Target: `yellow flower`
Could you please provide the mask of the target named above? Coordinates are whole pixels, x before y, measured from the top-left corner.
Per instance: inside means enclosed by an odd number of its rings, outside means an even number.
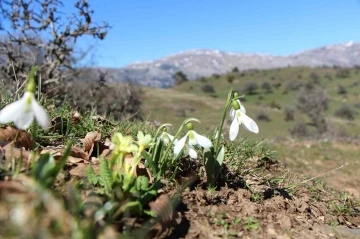
[[[112,144],[110,148],[116,153],[120,154],[121,153],[130,153],[135,152],[139,149],[138,148],[133,142],[133,140],[131,136],[125,136],[125,137],[120,133],[115,133],[112,138]]]
[[[150,134],[144,135],[143,132],[139,131],[137,135],[138,138],[139,150],[140,153],[145,149],[149,147],[151,142],[152,138]]]

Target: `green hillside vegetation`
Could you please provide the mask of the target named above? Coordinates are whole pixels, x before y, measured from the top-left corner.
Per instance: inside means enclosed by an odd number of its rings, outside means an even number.
[[[242,102],[246,108],[249,116],[256,120],[260,128],[260,132],[257,136],[242,131],[243,137],[250,137],[254,139],[275,139],[289,136],[289,129],[293,128],[300,123],[305,123],[310,135],[314,137],[315,129],[308,117],[297,109],[296,104],[299,91],[309,84],[324,90],[328,98],[328,106],[324,113],[329,129],[333,133],[344,136],[355,136],[359,133],[360,89],[360,73],[357,67],[352,69],[323,67],[319,68],[297,67],[289,67],[281,69],[261,70],[251,70],[244,72],[233,72],[222,75],[216,75],[182,83],[170,89],[144,88],[144,98],[142,108],[142,114],[150,120],[155,120],[163,123],[167,122],[180,123],[187,117],[198,117],[202,122],[203,130],[213,130],[213,127],[219,120],[228,90],[232,88],[246,97]],[[294,111],[294,120],[285,120],[285,113],[287,111]]]

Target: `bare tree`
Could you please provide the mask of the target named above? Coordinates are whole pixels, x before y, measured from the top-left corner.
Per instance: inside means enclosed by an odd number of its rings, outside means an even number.
[[[327,130],[327,125],[325,117],[325,110],[327,110],[329,100],[325,91],[311,83],[309,83],[300,90],[297,96],[297,100],[296,105],[298,110],[303,113],[307,115],[315,126],[319,134],[325,133]]]
[[[30,68],[34,65],[38,65],[45,88],[52,84],[57,84],[63,80],[77,73],[75,66],[79,59],[82,59],[86,53],[80,52],[76,52],[75,46],[78,39],[85,36],[90,36],[96,39],[103,40],[110,26],[105,22],[100,25],[93,23],[92,18],[94,11],[91,9],[87,0],[77,0],[74,5],[76,13],[66,16],[59,11],[63,4],[62,0],[0,0],[0,10],[2,17],[2,30],[5,36],[0,41],[0,74],[7,79],[16,79],[24,80]]]

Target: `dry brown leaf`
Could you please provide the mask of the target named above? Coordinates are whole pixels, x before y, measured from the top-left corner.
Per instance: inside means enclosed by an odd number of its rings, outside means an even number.
[[[135,175],[136,177],[140,176],[144,176],[148,178],[149,179],[149,183],[153,183],[154,182],[154,178],[151,173],[149,169],[145,167],[145,165],[141,162],[140,161],[136,168]]]
[[[71,149],[70,155],[68,158],[69,162],[71,163],[75,163],[80,162],[84,160],[89,160],[89,157],[87,153],[81,148],[74,146]],[[62,145],[63,146],[52,147],[54,146],[49,146],[43,149],[40,153],[40,155],[47,153],[51,154],[56,160],[60,158],[59,157],[63,156],[65,149],[66,148]]]
[[[64,150],[64,146],[55,146],[57,147],[51,146],[47,146],[46,148],[42,149],[42,152],[41,150],[40,155],[48,153],[54,157],[56,159],[57,159],[63,155]]]
[[[90,166],[88,164],[80,163],[74,168],[69,171],[70,175],[78,177],[86,177],[86,168]],[[99,165],[91,165],[91,166],[96,174],[99,174],[100,168],[99,170]]]
[[[154,201],[149,203],[149,206],[151,209],[156,215],[159,222],[164,225],[168,225],[173,219],[173,214],[174,212],[172,204],[170,197],[166,194],[162,194]]]
[[[111,151],[110,149],[104,149],[100,156],[105,157],[103,158],[107,158],[109,155],[110,157]]]
[[[89,160],[89,154],[87,153],[81,148],[74,146],[71,149],[71,151],[70,156],[84,159],[85,160]]]
[[[111,125],[117,125],[113,123],[108,120],[107,120],[105,116],[101,116],[97,115],[98,116],[93,116],[90,118],[99,122],[99,123]]]
[[[112,143],[110,139],[108,138],[106,138],[104,144],[105,147],[106,145],[109,149],[111,147]]]
[[[78,124],[81,120],[81,116],[79,112],[77,111],[73,111],[72,114],[72,120],[73,124]]]
[[[26,149],[34,149],[35,145],[34,141],[29,133],[23,130],[20,130],[10,126],[6,126],[8,127],[1,127],[0,130],[0,145],[3,146],[13,141],[14,141],[14,146],[20,148],[24,147]]]
[[[92,152],[94,147],[94,143],[100,140],[101,138],[101,133],[96,131],[92,132],[90,132],[86,134],[85,138],[80,140],[83,144],[83,147],[84,151],[88,153],[88,155],[91,155]]]
[[[84,159],[70,156],[67,158],[67,161],[71,163],[72,164],[77,164],[84,161]]]
[[[69,172],[71,176],[84,177],[86,177],[86,168],[89,166],[85,164],[79,164],[74,168],[69,171]]]
[[[13,159],[17,160],[22,159],[22,164],[21,171],[25,170],[27,168],[29,160],[30,160],[31,154],[30,152],[24,149],[21,149],[14,147],[14,143],[10,143],[8,144],[2,148],[2,153],[8,163],[11,164],[12,159]]]

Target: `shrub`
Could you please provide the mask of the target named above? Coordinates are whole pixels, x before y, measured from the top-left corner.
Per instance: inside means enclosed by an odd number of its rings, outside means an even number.
[[[323,76],[330,81],[332,80],[332,75],[329,73],[327,73]]]
[[[334,113],[334,115],[340,118],[346,119],[349,120],[353,120],[355,119],[353,110],[347,105],[345,104],[341,105]]]
[[[59,97],[56,98],[55,104],[59,105],[63,104],[64,97],[66,96],[72,107],[77,108],[80,113],[89,112],[94,110],[101,115],[112,115],[117,120],[125,120],[123,119],[132,120],[141,119],[140,108],[142,91],[140,87],[127,83],[120,84],[118,83],[109,83],[107,80],[107,74],[100,72],[98,80],[94,81],[95,80],[90,81],[88,77],[86,82],[79,80],[75,80],[64,83],[64,87],[59,87],[60,91],[58,93]]]
[[[235,76],[233,75],[227,75],[227,82],[229,83],[233,83],[233,82],[235,78]]]
[[[264,81],[261,86],[261,87],[265,92],[266,93],[271,93],[272,92],[272,88],[270,83],[265,81]]]
[[[176,109],[175,114],[176,117],[186,117],[186,113],[184,109]]]
[[[274,88],[275,87],[277,90],[280,86],[281,88],[282,83],[280,82],[275,82],[272,84]]]
[[[234,67],[232,70],[232,73],[239,73],[239,71],[238,67]]]
[[[294,109],[289,107],[285,107],[284,112],[284,120],[287,121],[293,121],[295,117],[294,118],[295,112],[295,110]]]
[[[269,105],[271,108],[281,109],[281,106],[273,99],[272,99]]]
[[[248,82],[250,83],[246,83],[244,86],[243,90],[244,94],[248,95],[255,94],[256,94],[256,89],[257,91],[258,87],[257,83],[253,82]]]
[[[354,87],[358,86],[360,83],[360,81],[358,80],[352,83],[353,88]]]
[[[220,77],[220,75],[218,74],[213,74],[212,77],[216,79],[219,79]]]
[[[303,85],[303,83],[298,81],[291,81],[289,82],[288,82],[286,86],[286,90],[296,91],[300,89]]]
[[[337,88],[337,93],[343,95],[343,94],[347,94],[347,91],[345,87],[341,85],[338,85]]]
[[[181,71],[176,72],[173,76],[173,77],[175,85],[179,85],[183,83],[188,81],[188,79],[186,75]]]
[[[350,70],[345,68],[339,68],[338,70],[337,68],[336,75],[338,78],[348,78],[350,75]]]
[[[203,85],[201,89],[202,89],[203,92],[208,93],[215,93],[215,90],[213,86],[209,84],[204,84],[206,85]]]
[[[200,82],[205,83],[207,82],[207,79],[205,77],[201,77],[200,80]]]
[[[316,126],[318,133],[322,134],[322,133],[326,132],[327,128],[326,122],[325,118],[324,113],[328,106],[328,98],[326,92],[319,87],[315,87],[312,83],[307,83],[305,87],[300,90],[297,96],[297,100],[296,105],[298,110],[303,113],[307,115],[315,126]]]
[[[296,124],[293,127],[289,128],[289,132],[292,137],[297,137],[301,138],[309,136],[310,134],[307,127],[305,123],[300,122]]]
[[[354,106],[356,108],[360,108],[360,103],[355,103]]]
[[[261,111],[262,112],[258,112],[256,116],[256,119],[260,121],[264,121],[267,122],[271,121],[269,117],[265,112]]]
[[[309,75],[309,77],[313,83],[318,84],[320,83],[320,77],[317,73],[313,72],[312,71]]]

